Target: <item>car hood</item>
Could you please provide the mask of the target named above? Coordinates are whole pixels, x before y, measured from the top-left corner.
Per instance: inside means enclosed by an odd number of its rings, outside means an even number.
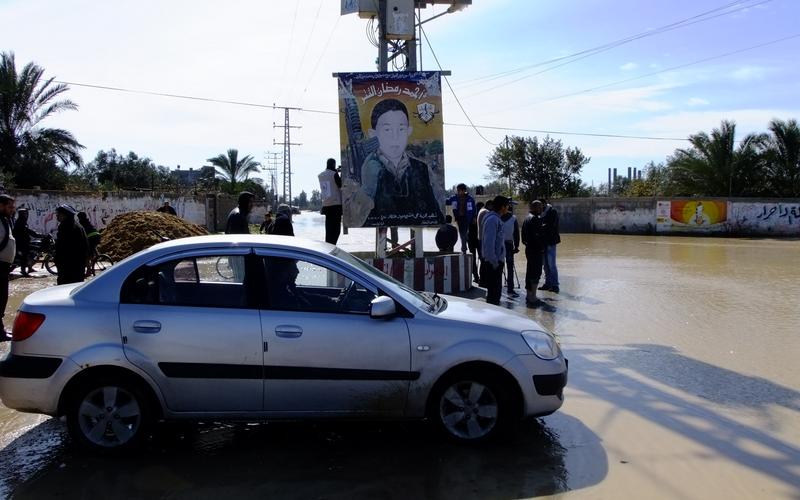
[[[479,301],[449,295],[444,297],[447,302],[447,307],[435,314],[436,317],[450,320],[493,328],[509,330],[517,333],[526,330],[535,330],[548,331],[531,318],[511,310]]]

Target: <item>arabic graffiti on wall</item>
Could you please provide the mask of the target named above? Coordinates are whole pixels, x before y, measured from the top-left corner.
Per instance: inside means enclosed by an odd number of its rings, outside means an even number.
[[[149,196],[131,196],[112,194],[104,196],[94,195],[77,195],[73,193],[39,193],[35,194],[15,194],[16,208],[27,208],[29,212],[29,228],[41,233],[54,233],[57,229],[58,223],[55,217],[55,208],[64,203],[71,205],[79,211],[85,211],[90,220],[98,229],[103,228],[117,215],[133,211],[154,211],[163,204],[164,198]],[[180,197],[169,199],[171,205],[176,209],[177,215],[189,222],[205,226],[206,222],[204,201]]]
[[[736,232],[784,235],[800,235],[800,203],[738,202],[733,202],[731,209],[731,229]]]

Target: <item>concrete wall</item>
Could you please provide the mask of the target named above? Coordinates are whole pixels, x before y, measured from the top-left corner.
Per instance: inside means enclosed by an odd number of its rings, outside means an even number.
[[[86,212],[89,218],[97,228],[104,228],[117,215],[133,211],[153,211],[162,206],[164,201],[169,201],[176,211],[178,216],[189,222],[204,226],[212,232],[224,232],[229,211],[237,205],[237,197],[228,195],[175,196],[167,193],[132,192],[83,193],[77,192],[26,190],[16,190],[8,193],[16,199],[17,208],[29,208],[29,227],[40,233],[50,233],[58,229],[54,211],[60,204],[70,204],[78,210]],[[257,203],[249,216],[250,223],[260,224],[268,207]]]
[[[166,200],[176,209],[177,215],[192,223],[207,226],[205,197],[171,197],[165,194],[130,192],[86,193],[55,191],[37,191],[19,190],[8,193],[15,197],[17,208],[29,208],[29,226],[37,232],[51,233],[58,229],[54,211],[60,204],[68,203],[78,210],[86,212],[89,218],[96,227],[103,228],[117,215],[137,210],[154,211]]]
[[[561,231],[567,233],[658,234],[696,234],[726,236],[779,236],[800,237],[800,200],[795,199],[703,198],[698,199],[680,198],[569,198],[552,200],[552,204],[559,210]],[[669,206],[675,202],[685,204],[698,201],[711,201],[727,209],[722,221],[705,228],[679,224],[669,224]],[[517,218],[524,217],[526,211],[524,203],[516,208]],[[658,214],[658,207],[664,212],[666,206],[666,224],[664,220],[665,214]]]
[[[777,236],[800,237],[800,199],[704,198],[700,199],[634,198],[616,198],[594,197],[553,199],[552,204],[559,210],[561,231],[565,233],[657,234],[700,234],[729,236]],[[99,228],[103,228],[118,214],[139,210],[153,211],[169,200],[178,215],[187,221],[207,227],[211,231],[223,232],[228,214],[236,205],[236,197],[225,195],[213,196],[174,196],[164,193],[121,192],[87,193],[18,190],[8,193],[16,198],[17,207],[29,208],[29,226],[38,232],[54,232],[57,226],[54,211],[59,204],[67,203],[88,214],[91,221]],[[727,209],[722,222],[706,228],[692,228],[685,225],[665,223],[664,218],[669,216],[669,205],[673,202],[687,204],[687,202],[710,201]],[[257,203],[249,218],[250,223],[260,224],[268,207]],[[527,214],[527,202],[521,202],[513,209],[520,222]]]

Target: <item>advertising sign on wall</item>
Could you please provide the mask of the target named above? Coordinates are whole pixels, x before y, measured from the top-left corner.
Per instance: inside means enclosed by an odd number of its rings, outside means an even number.
[[[711,233],[727,231],[728,203],[724,201],[702,200],[674,200],[672,201],[658,201],[656,209],[656,232],[706,232]]]
[[[444,223],[444,165],[441,105],[441,76],[439,72],[393,72],[389,73],[338,73],[343,205],[343,220],[347,227],[429,226]]]

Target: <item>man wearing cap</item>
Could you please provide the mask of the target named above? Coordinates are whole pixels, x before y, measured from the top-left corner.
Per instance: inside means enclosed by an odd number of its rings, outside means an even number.
[[[5,329],[3,321],[8,300],[9,277],[10,267],[16,254],[16,243],[12,233],[13,229],[12,217],[15,211],[15,199],[7,194],[0,194],[0,341],[10,340],[9,332]]]
[[[481,219],[481,233],[480,238],[482,249],[483,258],[480,271],[481,279],[487,289],[486,303],[499,305],[502,287],[502,269],[505,262],[505,241],[501,217],[507,213],[509,201],[506,197],[498,195],[492,201],[493,208]]]
[[[59,223],[55,245],[56,253],[54,259],[58,271],[57,284],[75,283],[84,281],[89,247],[87,238],[83,228],[75,222],[76,209],[69,205],[63,204],[56,208],[56,217]]]

